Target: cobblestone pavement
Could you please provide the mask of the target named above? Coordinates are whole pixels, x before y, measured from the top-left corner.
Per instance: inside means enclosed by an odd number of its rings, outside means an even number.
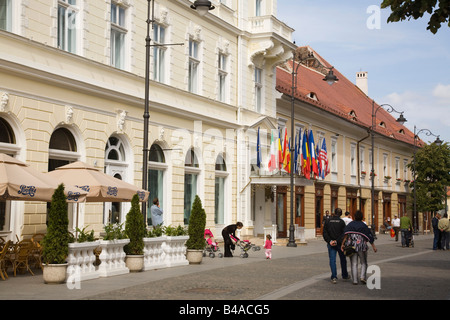
[[[234,258],[204,258],[202,264],[156,270],[80,282],[80,289],[68,288],[67,284],[55,285],[47,285],[43,283],[42,276],[39,272],[34,276],[25,274],[16,277],[10,276],[9,280],[0,282],[0,300],[14,299],[77,300],[189,300],[205,301],[218,300],[226,301],[281,300],[335,300],[340,299],[395,300],[435,300],[450,299],[450,251],[431,251],[432,236],[421,235],[415,237],[415,248],[404,248],[387,235],[379,235],[377,241],[378,252],[369,251],[369,265],[380,268],[373,275],[378,276],[372,283],[380,288],[369,289],[366,285],[353,285],[351,280],[338,280],[338,284],[331,284],[326,245],[322,239],[310,240],[307,245],[290,248],[283,246],[273,246],[273,260],[265,260],[263,250],[250,253],[248,258],[240,258],[237,251]]]

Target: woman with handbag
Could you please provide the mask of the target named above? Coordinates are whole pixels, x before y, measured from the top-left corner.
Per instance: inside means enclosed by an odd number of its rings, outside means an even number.
[[[358,259],[360,260],[361,268],[360,281],[365,284],[366,282],[366,273],[368,265],[367,260],[368,247],[367,242],[369,242],[376,253],[377,249],[374,243],[374,238],[371,231],[363,221],[363,213],[359,210],[355,212],[354,220],[347,225],[344,231],[344,237],[341,248],[345,252],[353,252],[353,254],[349,255],[351,264],[351,272],[353,280],[353,284],[358,284]],[[351,247],[355,250],[347,250]]]

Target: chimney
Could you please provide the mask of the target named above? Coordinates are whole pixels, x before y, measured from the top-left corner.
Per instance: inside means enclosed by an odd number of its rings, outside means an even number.
[[[360,90],[368,96],[368,72],[362,71],[356,73],[356,86],[359,87]]]

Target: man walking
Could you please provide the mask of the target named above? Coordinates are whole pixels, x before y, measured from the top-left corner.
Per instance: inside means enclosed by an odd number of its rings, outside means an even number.
[[[412,229],[412,223],[410,219],[407,215],[403,215],[400,219],[400,227],[402,243],[402,247],[409,247],[409,245]]]
[[[398,236],[400,228],[400,220],[397,215],[395,215],[393,220],[392,222],[392,226],[395,232],[395,241],[398,241]]]
[[[450,225],[447,213],[444,213],[443,218],[439,219],[438,227],[441,233],[441,249],[444,250],[449,250],[449,242],[450,229]]]
[[[336,259],[336,255],[339,254],[342,276],[343,279],[349,279],[347,268],[347,261],[344,253],[340,250],[345,227],[345,222],[339,217],[342,215],[342,211],[340,208],[336,208],[334,212],[330,217],[330,218],[325,221],[323,229],[323,237],[327,244],[328,250],[329,259],[329,263],[331,271],[331,282],[336,285],[337,281],[337,274]]]
[[[441,233],[438,227],[439,221],[441,217],[439,213],[435,213],[437,214],[432,218],[432,226],[434,235],[433,244],[433,250],[441,249]]]

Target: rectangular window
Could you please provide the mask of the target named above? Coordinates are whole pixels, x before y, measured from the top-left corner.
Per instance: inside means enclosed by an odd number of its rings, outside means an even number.
[[[0,29],[3,30],[11,32],[12,30],[12,13],[11,4],[12,0],[0,0]]]
[[[189,224],[189,220],[191,212],[192,205],[194,201],[195,197],[197,193],[197,181],[198,175],[196,174],[187,174],[189,173],[185,174],[184,195],[184,224],[187,225]]]
[[[167,48],[163,44],[165,43],[165,39],[166,29],[158,24],[153,24],[153,39],[154,43],[153,56],[153,80],[158,81],[164,83],[165,81],[165,56]]]
[[[359,161],[360,163],[360,171],[362,172],[366,172],[365,165],[365,160],[364,162],[365,155],[365,151],[364,147],[361,147],[360,152],[360,157]]]
[[[120,69],[124,69],[125,65],[125,37],[127,33],[125,13],[126,9],[123,7],[113,2],[111,5],[111,65],[115,67]]]
[[[262,14],[262,0],[255,0],[255,16],[261,16]]]
[[[261,113],[262,111],[262,86],[263,88],[262,81],[262,69],[258,68],[255,68],[254,76],[255,92],[255,107],[257,112]]]
[[[400,160],[401,159],[397,158],[395,160],[395,178],[398,179],[400,178]]]
[[[216,177],[215,180],[215,223],[218,224],[224,224],[224,216],[225,206],[224,202],[225,188],[225,178],[223,177]]]
[[[57,40],[57,44],[59,49],[73,53],[76,53],[77,49],[76,43],[77,41],[77,17],[78,9],[76,6],[76,0],[58,0],[58,23]]]
[[[383,175],[384,177],[388,176],[388,156],[387,154],[383,154]]]
[[[199,59],[199,46],[198,42],[191,40],[189,42],[189,67],[188,74],[189,72],[188,79],[188,91],[194,93],[198,93],[198,76],[200,60]]]
[[[404,159],[406,160],[403,160],[403,179],[406,180],[408,179],[408,167],[407,169],[408,160]]]
[[[351,150],[350,167],[351,175],[354,176],[356,175],[356,147],[355,145],[351,145]]]
[[[227,56],[221,53],[219,53],[218,62],[218,67],[219,93],[219,97],[218,97],[221,102],[226,102],[226,89],[227,69]]]
[[[151,216],[151,204],[154,198],[157,197],[159,201],[160,208],[164,211],[164,170],[149,169],[148,182],[149,187],[148,189],[150,193],[148,199],[149,199],[149,203],[147,211],[147,221],[148,225],[152,225]]]
[[[331,145],[331,171],[333,172],[337,172],[337,142],[336,140],[332,140]]]

